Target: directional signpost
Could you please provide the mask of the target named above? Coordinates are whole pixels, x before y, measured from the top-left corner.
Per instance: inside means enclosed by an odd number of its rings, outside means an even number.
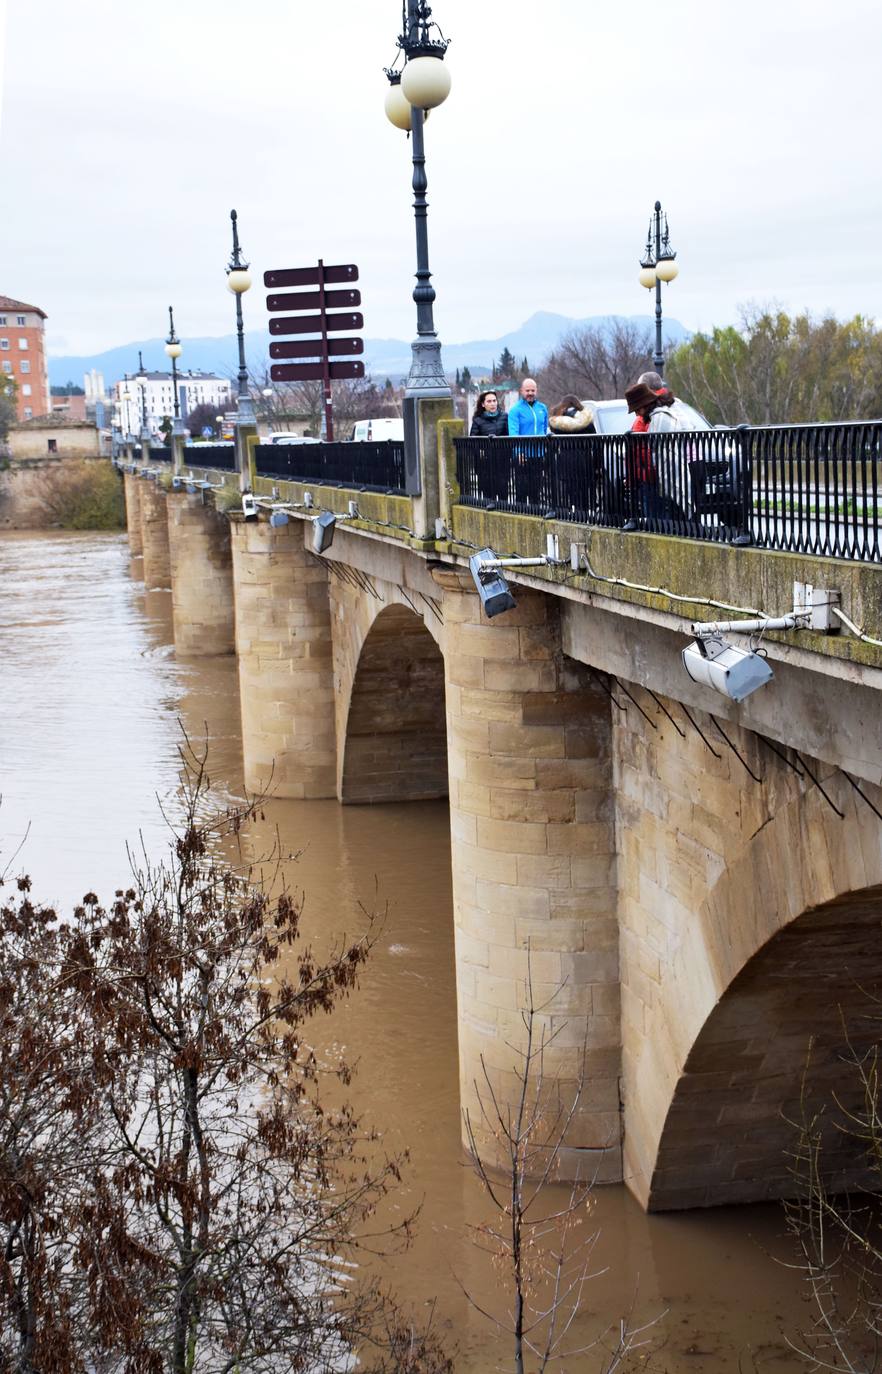
[[[364,377],[364,362],[352,359],[363,353],[363,340],[352,333],[342,338],[328,337],[343,331],[363,330],[363,316],[352,308],[361,305],[360,291],[352,289],[326,289],[358,281],[358,267],[352,264],[325,266],[321,259],[317,266],[269,271],[264,274],[264,285],[273,291],[267,298],[267,308],[271,315],[283,314],[270,320],[270,334],[274,336],[315,335],[319,337],[287,339],[270,344],[270,359],[299,359],[308,361],[276,363],[271,366],[272,381],[295,381],[322,380],[326,438],[330,443],[334,437],[330,381]],[[317,288],[306,290],[279,290],[293,287]]]

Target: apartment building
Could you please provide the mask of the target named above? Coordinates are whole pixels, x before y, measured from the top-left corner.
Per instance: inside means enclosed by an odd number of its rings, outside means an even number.
[[[20,421],[47,414],[51,408],[44,339],[46,314],[41,308],[0,294],[0,370],[14,379],[17,385],[17,416]]]
[[[115,385],[114,425],[125,434],[139,434],[145,410],[148,425],[153,435],[158,434],[161,421],[174,415],[174,395],[171,372],[145,371],[125,378]],[[199,405],[206,404],[222,412],[230,405],[232,393],[231,383],[228,379],[204,372],[179,370],[177,374],[180,415],[185,424],[189,414]]]

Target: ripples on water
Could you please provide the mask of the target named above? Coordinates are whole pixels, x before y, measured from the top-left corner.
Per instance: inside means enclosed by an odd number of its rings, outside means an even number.
[[[156,856],[167,838],[156,800],[176,795],[180,725],[197,741],[208,731],[212,785],[221,800],[242,796],[237,677],[234,659],[176,661],[173,649],[170,593],[144,591],[122,535],[0,535],[0,792],[0,863],[30,831],[15,867],[31,872],[39,899],[69,906],[91,887],[104,897],[128,881],[127,841]],[[303,852],[289,879],[305,896],[306,923],[316,941],[363,925],[365,909],[386,912],[381,938],[359,993],[326,1027],[328,1051],[339,1047],[362,1065],[353,1090],[359,1107],[385,1130],[388,1149],[410,1148],[412,1162],[402,1207],[423,1203],[415,1249],[394,1267],[391,1280],[418,1305],[438,1295],[440,1321],[460,1342],[462,1374],[512,1367],[507,1344],[497,1341],[461,1296],[460,1283],[494,1306],[492,1274],[466,1235],[467,1224],[484,1216],[484,1205],[460,1151],[452,917],[446,806],[440,803],[341,808],[334,802],[273,802],[253,846],[262,849],[278,825],[284,849]],[[767,1252],[785,1254],[779,1209],[757,1207],[647,1218],[621,1187],[596,1193],[597,1267],[607,1271],[589,1285],[579,1340],[630,1307],[636,1286],[640,1313],[670,1309],[659,1329],[663,1344],[652,1366],[667,1373],[801,1369],[781,1337],[805,1320],[792,1273],[775,1264]],[[570,1374],[600,1369],[596,1353],[563,1362]]]

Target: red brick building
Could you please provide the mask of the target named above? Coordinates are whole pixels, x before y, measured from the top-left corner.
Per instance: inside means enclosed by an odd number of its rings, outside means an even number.
[[[7,375],[13,377],[18,387],[17,408],[19,420],[27,420],[50,411],[51,407],[44,341],[44,322],[47,316],[41,308],[0,294],[0,369]]]

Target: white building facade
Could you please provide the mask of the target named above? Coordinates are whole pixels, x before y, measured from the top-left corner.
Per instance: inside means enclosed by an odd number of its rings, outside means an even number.
[[[146,371],[126,378],[116,384],[115,393],[114,426],[124,434],[140,435],[145,407],[148,426],[152,436],[159,435],[162,420],[174,418],[174,394],[171,372]],[[177,375],[180,416],[185,425],[189,414],[203,403],[221,413],[231,404],[232,388],[229,380],[212,374],[179,370]]]

